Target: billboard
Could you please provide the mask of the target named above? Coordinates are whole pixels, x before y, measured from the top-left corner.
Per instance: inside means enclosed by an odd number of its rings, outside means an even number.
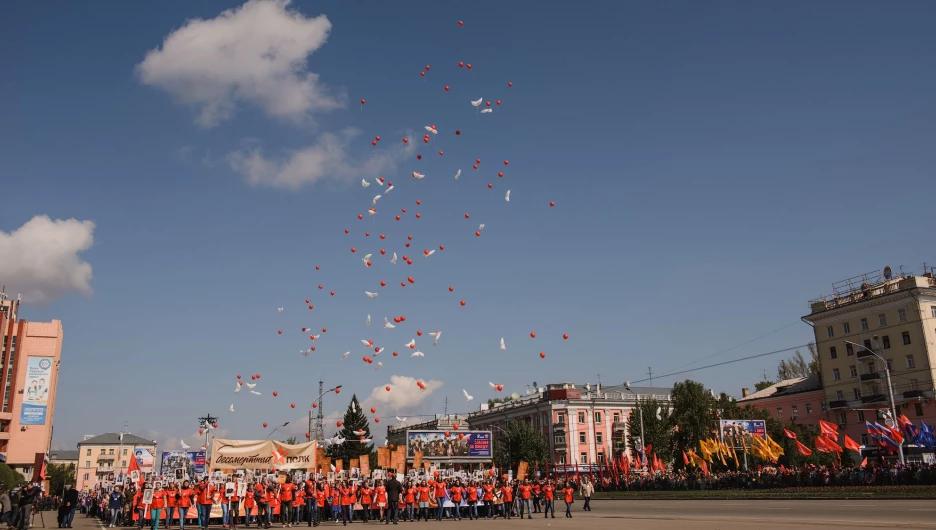
[[[150,448],[144,447],[134,447],[133,451],[138,464],[141,467],[148,467],[152,468],[154,465],[154,460],[155,456]]]
[[[423,460],[430,461],[434,460],[463,459],[491,460],[493,456],[491,442],[491,431],[451,431],[447,437],[445,431],[438,430],[430,431],[411,430],[407,431],[406,456],[408,460],[414,459],[417,452],[421,452]]]
[[[21,425],[42,425],[46,423],[49,397],[49,388],[51,384],[52,370],[54,357],[28,357],[26,377],[26,386],[22,404],[20,421]]]
[[[293,445],[287,444],[272,440],[232,440],[213,438],[211,450],[212,458],[210,468],[214,470],[223,469],[275,469],[279,470],[302,469],[314,469],[315,465],[316,441]]]
[[[172,480],[178,480],[179,474],[188,479],[192,479],[205,472],[206,453],[204,451],[196,452],[174,451],[165,451],[162,453],[160,474]]]
[[[723,420],[719,421],[719,433],[722,442],[730,445],[734,448],[742,448],[750,445],[750,437],[756,437],[766,440],[767,435],[766,430],[766,424],[764,420]]]

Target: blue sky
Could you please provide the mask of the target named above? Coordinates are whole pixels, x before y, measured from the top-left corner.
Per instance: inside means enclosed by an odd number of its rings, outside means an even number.
[[[331,31],[299,67],[317,75],[319,94],[290,107],[291,70],[267,77],[252,70],[269,35],[286,35],[275,15],[240,26],[202,23],[191,30],[221,37],[200,39],[143,62],[191,18],[213,19],[237,2],[9,4],[0,20],[0,177],[3,187],[0,230],[9,235],[38,215],[94,222],[93,243],[85,250],[70,237],[53,245],[91,265],[94,278],[67,283],[6,271],[8,289],[46,293],[48,300],[23,309],[27,320],[62,319],[66,334],[55,424],[55,444],[70,447],[83,435],[129,427],[163,441],[192,436],[198,416],[211,411],[231,437],[265,436],[261,423],[296,422],[316,393],[318,377],[346,388],[325,410],[337,417],[353,391],[363,399],[395,375],[439,382],[426,394],[402,383],[377,414],[413,416],[448,410],[466,412],[491,396],[490,380],[522,394],[526,384],[571,380],[618,383],[672,370],[764,335],[769,336],[710,359],[718,361],[807,343],[812,331],[798,319],[837,280],[890,265],[919,270],[931,255],[929,196],[934,156],[933,3],[819,2],[788,4],[721,2],[539,4],[426,2],[406,4],[302,1],[287,8],[303,17],[327,16]],[[782,355],[687,375],[733,395],[774,370]],[[372,219],[365,215],[378,186],[362,190],[359,180],[381,175],[397,185]],[[425,359],[411,359],[402,347],[419,329],[444,331],[438,347],[420,337]],[[237,374],[261,373],[261,397],[232,393]],[[362,338],[387,347],[382,372],[364,365]],[[328,328],[307,359],[297,353],[311,344],[301,327]],[[198,121],[212,97],[230,105],[222,117]],[[411,266],[376,259],[380,248],[414,256]],[[222,46],[255,60],[203,61]],[[489,115],[478,115],[468,100],[503,102]],[[396,330],[382,329],[383,316],[407,316]],[[426,147],[420,139],[429,123],[440,131]],[[424,261],[421,252],[441,244],[446,248]],[[358,259],[364,252],[376,253],[369,270]],[[461,396],[462,387],[477,397],[469,405]],[[306,150],[325,159],[296,159]],[[244,169],[251,155],[263,163]]]

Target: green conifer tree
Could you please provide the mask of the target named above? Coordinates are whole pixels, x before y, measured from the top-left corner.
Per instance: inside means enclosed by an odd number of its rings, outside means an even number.
[[[362,455],[370,454],[374,449],[373,444],[363,444],[359,441],[362,435],[357,434],[356,431],[364,431],[363,438],[372,440],[367,411],[363,410],[356,395],[353,395],[342,421],[342,427],[338,429],[338,435],[346,440],[342,445],[330,446],[325,453],[334,460],[343,459],[346,470],[352,458],[358,458]]]

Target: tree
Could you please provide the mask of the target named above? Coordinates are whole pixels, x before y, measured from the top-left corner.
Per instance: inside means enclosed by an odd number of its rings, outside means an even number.
[[[818,351],[814,343],[809,343],[807,346],[810,353],[810,359],[808,362],[799,350],[796,350],[793,356],[788,360],[781,360],[778,366],[778,381],[799,377],[806,377],[819,373],[819,356]]]
[[[25,483],[26,479],[18,472],[4,463],[0,463],[0,485],[1,485],[8,489]]]
[[[682,451],[699,448],[699,440],[713,437],[717,432],[717,405],[727,406],[723,399],[716,402],[710,391],[706,390],[702,384],[691,380],[675,384],[671,393],[672,412],[669,424],[673,432],[670,446],[672,455],[681,455]],[[682,458],[677,458],[675,462],[678,469],[683,466]]]
[[[61,495],[66,484],[70,484],[74,486],[76,482],[76,467],[72,464],[49,464],[47,468],[46,475],[50,482],[50,488],[49,495]]]
[[[503,398],[499,398],[489,399],[487,403],[490,408],[492,408],[496,405],[498,404],[510,402],[512,398],[509,396]]]
[[[361,455],[370,454],[373,450],[373,444],[363,444],[359,442],[362,436],[355,431],[364,431],[363,439],[372,439],[368,420],[355,394],[352,398],[346,411],[338,434],[346,440],[342,445],[331,445],[325,453],[331,458],[345,460],[348,465],[351,458],[358,459]]]
[[[285,444],[290,445],[294,445],[298,444],[298,438],[294,436],[291,436],[282,442]]]
[[[496,462],[505,462],[510,469],[516,469],[521,461],[525,461],[532,465],[536,462],[545,462],[548,454],[548,446],[543,436],[532,427],[529,423],[521,421],[510,421],[502,432],[496,433],[501,435],[496,440],[494,451],[494,458]]]
[[[760,391],[770,387],[771,386],[775,384],[774,382],[764,380],[764,381],[757,382],[755,385],[755,391]]]
[[[626,418],[627,430],[630,435],[628,442],[633,454],[639,452],[637,440],[641,435],[641,411],[643,416],[643,434],[646,438],[643,442],[644,446],[651,445],[651,450],[667,463],[672,457],[672,437],[673,433],[670,421],[670,413],[669,406],[661,404],[658,400],[651,398],[645,398],[639,400],[635,408]]]

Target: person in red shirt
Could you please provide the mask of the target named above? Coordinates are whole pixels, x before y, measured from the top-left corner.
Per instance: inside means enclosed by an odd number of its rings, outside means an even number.
[[[371,509],[371,504],[373,501],[374,490],[371,488],[369,483],[365,483],[358,489],[359,501],[362,506],[362,519],[364,523],[369,522],[369,517]]]
[[[281,501],[281,509],[280,514],[283,527],[290,527],[292,522],[292,508],[294,496],[294,492],[296,488],[295,483],[287,482],[280,486],[279,500]]]
[[[539,513],[541,510],[540,502],[542,498],[542,494],[541,483],[539,480],[534,480],[532,484],[532,495],[533,513]]]
[[[153,494],[153,499],[150,508],[151,526],[152,530],[158,530],[159,526],[159,522],[162,515],[162,512],[166,505],[166,491],[162,489],[162,483],[157,482]]]
[[[261,482],[257,483],[254,489],[254,499],[258,506],[257,523],[259,527],[269,527],[270,513],[270,507],[267,498],[267,494],[264,480],[261,480]]]
[[[520,498],[520,518],[523,519],[524,507],[526,507],[527,517],[528,519],[532,519],[531,512],[531,493],[532,487],[527,479],[518,487]]]
[[[315,481],[309,478],[304,483],[304,495],[306,510],[307,526],[311,527],[314,520],[313,512],[317,511],[315,495]]]
[[[482,484],[483,495],[482,500],[486,509],[486,518],[492,519],[494,514],[493,511],[493,502],[494,494],[493,496],[494,486],[490,480]]]
[[[322,483],[318,483],[314,492],[314,495],[316,503],[315,509],[312,516],[313,526],[317,527],[319,524],[320,514],[324,511],[327,495]]]
[[[174,517],[178,498],[178,486],[175,484],[170,484],[165,488],[166,496],[166,530],[171,529],[171,523]]]
[[[424,521],[428,522],[428,517],[429,515],[428,510],[430,493],[430,489],[426,481],[424,479],[417,488],[419,508],[419,515]]]
[[[454,484],[450,489],[450,493],[451,499],[454,505],[452,509],[452,513],[455,520],[460,520],[461,518],[460,513],[461,503],[463,499],[464,489],[457,479]]]
[[[198,506],[199,520],[199,524],[204,530],[208,530],[211,509],[216,489],[214,485],[210,483],[206,475],[196,489]]]
[[[513,491],[509,483],[504,482],[500,489],[502,495],[503,501],[504,515],[507,519],[511,518],[512,507],[513,501]]]
[[[270,483],[266,490],[266,500],[269,506],[267,512],[267,517],[266,528],[269,529],[272,525],[273,515],[279,502],[278,484],[276,485]]]
[[[389,513],[387,509],[388,505],[388,500],[385,482],[381,479],[377,484],[374,495],[374,500],[379,510],[379,522],[386,522]]]
[[[245,513],[245,526],[249,527],[250,523],[253,518],[253,510],[256,506],[255,495],[255,491],[253,484],[249,484],[246,490],[244,501]]]
[[[470,481],[467,490],[467,499],[469,510],[469,520],[475,519],[479,518],[477,509],[478,495],[478,489],[477,485],[474,481]]]
[[[303,485],[301,483],[297,483],[295,493],[294,491],[293,510],[293,524],[296,525],[301,522],[301,517],[305,504],[305,494]]]
[[[235,483],[232,493],[227,496],[227,500],[229,508],[229,526],[232,530],[237,528],[237,523],[241,499],[237,494],[239,486],[239,484]]]
[[[339,493],[339,500],[341,509],[342,523],[344,526],[352,520],[352,511],[354,500],[354,491],[347,481],[343,481],[338,489]]]
[[[438,476],[438,472],[436,472],[436,479],[432,479],[428,482],[428,486],[432,487],[437,504],[436,520],[441,522],[444,509],[445,491],[445,484],[442,480],[437,480]]]
[[[178,521],[180,530],[184,530],[186,520],[188,515],[188,511],[192,505],[195,492],[190,486],[189,481],[184,481],[181,488],[177,491],[177,505],[179,513]]]
[[[406,482],[403,489],[401,497],[405,505],[405,514],[404,519],[411,522],[414,521],[414,506],[416,502],[416,491],[414,485],[410,482]]]
[[[569,482],[566,482],[562,492],[564,495],[564,499],[566,506],[566,518],[572,518],[571,510],[571,506],[574,500],[574,488],[572,488]]]
[[[549,517],[551,512],[551,517],[555,519],[555,488],[552,483],[552,480],[548,480],[546,484],[542,489],[542,494],[545,501],[544,513],[544,517]]]

